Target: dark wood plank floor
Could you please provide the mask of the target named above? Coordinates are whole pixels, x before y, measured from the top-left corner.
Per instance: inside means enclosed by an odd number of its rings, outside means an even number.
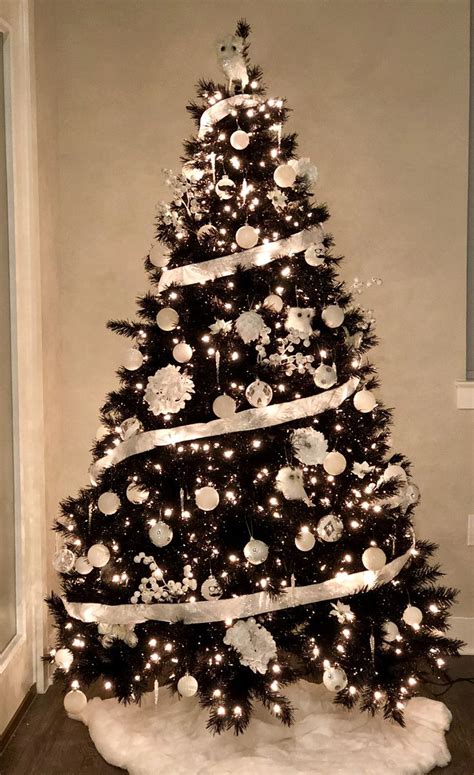
[[[86,726],[67,718],[63,709],[61,694],[57,686],[50,688],[46,694],[37,696],[0,759],[0,775],[107,775],[111,773],[124,773],[124,771],[106,764],[96,751],[89,737]],[[474,775],[474,687],[466,683],[458,683],[442,698],[453,713],[453,722],[447,739],[452,758],[451,764],[447,768],[432,770],[433,775]],[[450,671],[453,678],[474,675],[474,657],[463,657],[453,662]]]

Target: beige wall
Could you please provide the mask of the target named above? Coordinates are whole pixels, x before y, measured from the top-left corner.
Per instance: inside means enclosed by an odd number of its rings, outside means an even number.
[[[380,276],[384,286],[363,296],[361,301],[375,310],[382,345],[373,354],[382,376],[384,401],[395,407],[394,446],[409,455],[424,498],[416,517],[418,533],[442,543],[440,555],[449,583],[464,590],[455,614],[473,617],[472,549],[466,546],[467,514],[473,512],[473,413],[455,409],[454,380],[464,377],[469,8],[467,0],[379,0],[219,1],[197,0],[36,0],[36,17],[41,32],[37,52],[43,186],[43,223],[50,257],[54,256],[54,273],[49,268],[44,287],[45,328],[47,339],[47,392],[49,509],[53,518],[57,498],[72,493],[86,481],[90,447],[102,398],[117,383],[114,374],[124,343],[104,329],[108,318],[133,316],[135,295],[147,288],[140,260],[150,243],[155,202],[167,196],[160,171],[163,166],[178,169],[181,141],[193,131],[184,107],[199,75],[218,76],[213,47],[216,36],[232,31],[237,18],[245,14],[254,27],[252,52],[274,94],[286,96],[294,110],[289,127],[299,133],[301,155],[310,155],[320,167],[320,197],[329,203],[338,250],[348,256],[343,268],[344,278]]]

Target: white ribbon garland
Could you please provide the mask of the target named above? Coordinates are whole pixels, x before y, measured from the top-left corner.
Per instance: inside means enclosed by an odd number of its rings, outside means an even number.
[[[163,268],[158,287],[158,294],[164,291],[172,283],[180,286],[193,285],[233,274],[238,266],[246,268],[254,266],[262,266],[269,263],[279,256],[289,256],[306,250],[315,240],[315,231],[320,231],[320,227],[316,226],[296,233],[286,238],[260,245],[256,247],[205,261],[169,269]]]
[[[237,413],[228,418],[170,428],[144,432],[135,435],[119,444],[109,453],[95,463],[92,468],[94,475],[134,455],[149,451],[157,447],[237,432],[261,429],[320,414],[325,411],[339,407],[346,398],[354,393],[359,383],[359,378],[353,376],[343,385],[323,393],[265,407],[248,409]]]
[[[391,561],[378,571],[363,571],[304,586],[286,588],[280,597],[274,598],[264,591],[220,600],[180,603],[106,605],[97,603],[70,602],[63,597],[62,601],[69,616],[84,622],[91,622],[121,625],[131,625],[143,623],[151,620],[172,623],[199,624],[243,618],[334,599],[338,599],[355,594],[366,588],[372,589],[387,584],[395,578],[412,556],[413,546],[407,552]]]
[[[200,119],[200,126],[198,134],[198,139],[203,139],[208,132],[212,129],[215,124],[231,113],[233,109],[239,107],[248,108],[255,107],[260,104],[260,101],[254,97],[247,95],[236,95],[215,103],[203,112]]]

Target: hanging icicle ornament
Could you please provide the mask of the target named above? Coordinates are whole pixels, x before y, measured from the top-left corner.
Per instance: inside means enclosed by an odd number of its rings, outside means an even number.
[[[273,390],[269,384],[258,379],[248,386],[245,391],[245,395],[249,403],[254,407],[264,407],[269,405],[273,396]]]
[[[327,441],[323,434],[311,427],[296,429],[291,436],[291,442],[295,456],[299,461],[305,465],[315,465],[322,464],[327,454]]]
[[[102,493],[98,499],[97,505],[99,509],[103,514],[108,515],[112,515],[116,513],[120,507],[120,499],[114,492],[108,491],[103,493]]]
[[[273,176],[275,182],[279,187],[284,188],[292,187],[295,182],[296,178],[296,172],[290,164],[284,164],[278,166],[275,170]]]
[[[223,640],[225,644],[231,646],[239,655],[241,664],[248,667],[255,673],[266,674],[269,662],[277,657],[277,650],[276,643],[270,632],[253,618],[248,619],[237,621],[234,625],[228,628]]]
[[[309,338],[313,333],[312,325],[311,324],[315,314],[315,308],[307,308],[293,307],[288,309],[287,319],[285,325],[286,330],[297,334],[301,337]]]
[[[173,529],[163,521],[160,520],[149,528],[148,535],[150,540],[156,547],[162,548],[168,545],[172,541],[173,535]]]
[[[332,543],[338,541],[341,537],[344,531],[343,521],[336,514],[330,514],[321,518],[318,523],[316,529],[317,534],[320,539],[326,542]]]
[[[362,563],[367,570],[374,571],[379,571],[385,566],[386,562],[386,556],[383,550],[377,547],[370,547],[364,551],[362,555]]]
[[[193,380],[186,373],[182,373],[179,366],[169,365],[161,369],[158,369],[154,375],[149,377],[146,389],[144,396],[144,400],[149,404],[149,410],[156,416],[160,414],[176,413],[185,407],[185,403],[191,399],[192,395],[195,391]]]
[[[130,348],[124,353],[123,362],[123,367],[129,371],[135,371],[141,367],[143,363],[143,356],[141,352],[136,348]]]
[[[193,350],[191,346],[185,342],[180,342],[174,346],[172,353],[175,360],[179,363],[186,363],[190,361],[193,355]]]
[[[301,469],[290,466],[284,466],[278,472],[276,478],[276,489],[283,494],[287,500],[301,500],[310,506],[311,502],[305,490],[303,482],[303,474]]]
[[[348,683],[347,675],[343,669],[339,667],[327,667],[323,673],[323,682],[325,687],[332,692],[339,692],[345,689]]]
[[[238,246],[244,249],[248,249],[252,248],[257,244],[259,237],[257,230],[253,227],[247,224],[238,229],[236,233],[235,238]]]
[[[53,568],[59,573],[67,573],[71,571],[74,567],[75,562],[76,558],[75,554],[69,549],[65,545],[59,549],[55,553],[53,557],[52,564]]]
[[[200,588],[201,594],[204,599],[208,601],[218,599],[223,596],[223,590],[216,578],[211,574],[203,583]]]
[[[345,315],[343,309],[338,305],[335,304],[327,306],[322,310],[321,317],[326,326],[332,329],[341,326],[344,320]]]
[[[295,544],[298,549],[303,552],[309,551],[314,547],[316,540],[314,535],[307,526],[303,526],[295,538]]]
[[[235,182],[226,175],[225,175],[220,179],[218,180],[215,186],[215,191],[218,196],[221,200],[226,200],[231,199],[235,192]]]
[[[212,405],[212,409],[215,415],[219,418],[223,419],[228,418],[235,414],[237,406],[236,402],[233,398],[229,396],[224,394],[224,395],[219,396],[214,400]]]
[[[264,542],[257,539],[252,538],[244,547],[244,556],[251,564],[256,565],[262,564],[268,558],[269,547]]]
[[[197,694],[198,688],[198,683],[196,679],[192,676],[187,673],[180,678],[177,684],[177,688],[179,693],[184,697],[189,698]]]
[[[121,439],[125,441],[138,433],[143,432],[143,426],[141,422],[135,417],[130,417],[123,421],[120,426],[120,435]]]
[[[87,560],[93,567],[98,568],[102,568],[109,562],[110,558],[110,551],[106,545],[102,544],[95,544],[91,546],[87,553]]]
[[[337,476],[341,474],[346,468],[347,462],[345,457],[340,453],[336,451],[332,451],[327,454],[323,462],[323,466],[325,470],[329,475],[333,476]]]
[[[132,503],[136,505],[142,505],[148,500],[150,493],[147,489],[141,486],[134,482],[130,483],[126,490],[126,496],[128,500]]]
[[[174,309],[170,307],[165,307],[160,309],[156,316],[156,322],[159,328],[164,331],[172,331],[178,326],[179,322],[179,316],[178,312]]]
[[[242,130],[236,130],[231,134],[230,139],[230,143],[232,147],[236,150],[243,150],[248,147],[250,140],[248,133]]]
[[[323,389],[328,389],[334,386],[337,382],[337,373],[335,365],[330,366],[322,363],[319,367],[317,367],[313,375],[313,378],[316,386]]]
[[[218,491],[213,486],[206,486],[196,490],[195,495],[196,504],[202,511],[212,511],[218,506],[220,499]]]

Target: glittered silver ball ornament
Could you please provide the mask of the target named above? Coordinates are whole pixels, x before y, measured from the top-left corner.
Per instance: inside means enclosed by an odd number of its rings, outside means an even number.
[[[92,566],[98,568],[102,568],[109,562],[110,558],[110,552],[107,546],[103,544],[95,544],[91,546],[87,553],[87,559]]]
[[[219,583],[215,577],[211,575],[205,580],[201,586],[201,594],[204,599],[207,600],[219,599],[222,595],[223,591]]]
[[[154,266],[158,268],[162,268],[166,266],[169,262],[170,258],[169,252],[169,248],[163,245],[159,242],[155,242],[151,248],[149,252],[148,257],[150,261]]]
[[[335,542],[339,540],[343,534],[344,528],[342,520],[336,515],[330,514],[320,519],[317,525],[316,531],[319,538],[326,542]]]
[[[235,182],[226,175],[217,181],[215,188],[216,193],[221,200],[227,200],[231,198],[234,194]]]
[[[364,551],[362,555],[362,562],[364,566],[367,570],[374,571],[379,571],[385,566],[386,562],[386,556],[384,552],[380,548],[376,547],[370,547]]]
[[[322,319],[326,325],[330,328],[337,328],[343,323],[344,319],[344,312],[342,308],[337,305],[329,305],[323,309],[321,315]]]
[[[324,670],[323,675],[323,682],[325,687],[332,692],[339,692],[346,688],[348,681],[345,671],[339,667],[329,667]]]
[[[264,562],[267,558],[269,549],[267,545],[262,541],[253,538],[244,546],[244,556],[252,565],[258,565]]]
[[[64,698],[64,707],[66,712],[69,716],[76,717],[87,708],[87,697],[83,692],[77,689],[73,689],[66,694]]]
[[[156,318],[156,322],[158,326],[161,330],[168,331],[174,330],[178,325],[179,321],[179,317],[178,312],[174,309],[170,307],[164,307],[157,313]]]
[[[134,348],[130,348],[125,352],[123,360],[123,364],[124,368],[130,371],[134,371],[140,368],[143,362],[143,355],[138,349]]]
[[[236,233],[235,238],[238,246],[244,249],[248,249],[253,248],[257,244],[259,237],[258,233],[255,228],[247,224],[239,228]]]
[[[305,552],[309,551],[314,547],[316,539],[313,533],[307,527],[303,527],[298,534],[295,539],[295,544],[299,551]]]
[[[345,470],[347,463],[346,458],[340,453],[336,451],[332,451],[327,454],[323,462],[323,466],[325,470],[329,475],[336,476],[341,474]]]
[[[263,306],[273,312],[278,313],[283,309],[284,304],[283,300],[280,295],[274,294],[270,294],[265,298],[263,302]]]
[[[248,386],[245,391],[245,395],[249,403],[254,407],[266,407],[271,402],[273,395],[273,391],[270,385],[258,379]]]
[[[235,414],[236,410],[236,403],[234,399],[227,395],[223,395],[217,397],[213,402],[212,407],[214,414],[218,417],[223,419],[230,417]]]
[[[123,421],[120,426],[120,436],[124,441],[136,434],[143,431],[143,426],[141,422],[135,417],[130,417]]]
[[[149,540],[157,547],[162,548],[168,545],[171,541],[173,537],[173,529],[163,521],[160,520],[148,530]]]
[[[367,413],[371,411],[375,408],[376,404],[376,399],[374,395],[371,391],[363,389],[364,390],[359,391],[354,395],[353,402],[355,408],[362,413]]]
[[[313,376],[314,380],[316,386],[323,389],[328,389],[335,385],[337,381],[337,374],[335,366],[330,366],[326,364],[321,364],[315,371]]]
[[[73,568],[75,563],[76,557],[74,553],[66,547],[64,546],[54,553],[52,564],[54,569],[59,573],[66,573],[70,572]]]
[[[141,505],[145,503],[148,499],[150,492],[133,481],[127,488],[126,492],[126,496],[128,500],[132,503],[137,505]]]
[[[120,499],[114,492],[108,491],[101,494],[98,500],[97,504],[99,509],[103,514],[108,515],[112,515],[116,513],[120,507]]]
[[[89,561],[86,556],[81,556],[76,559],[74,567],[77,572],[81,575],[88,575],[93,569],[93,567]]]
[[[402,618],[405,623],[413,627],[417,627],[421,624],[423,617],[423,613],[419,608],[415,606],[410,605],[406,607],[403,613]]]
[[[279,187],[284,188],[293,186],[296,179],[296,173],[294,169],[291,165],[285,164],[279,166],[275,169],[273,177],[275,182]]]
[[[218,505],[220,500],[218,491],[213,486],[205,486],[195,491],[195,497],[196,505],[201,509],[205,511],[213,511]]]
[[[243,150],[249,145],[250,139],[248,133],[242,130],[236,130],[231,134],[230,139],[230,143],[233,148],[237,150]]]
[[[173,349],[172,353],[175,360],[179,363],[186,363],[190,361],[192,357],[193,353],[192,347],[188,344],[184,342],[179,342]]]
[[[184,697],[192,697],[197,693],[198,689],[198,681],[192,676],[188,674],[181,677],[178,682],[177,685],[178,692]]]
[[[67,648],[60,648],[55,652],[54,659],[55,664],[62,669],[66,671],[70,668],[74,660],[74,656],[72,652]]]

